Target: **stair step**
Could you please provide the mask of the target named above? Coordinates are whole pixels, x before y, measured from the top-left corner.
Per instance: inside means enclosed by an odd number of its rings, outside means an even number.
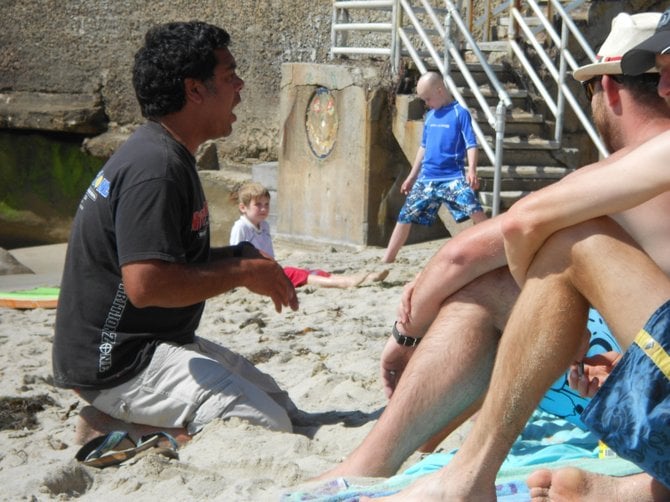
[[[528,98],[529,94],[527,90],[523,89],[511,88],[504,89],[512,99],[517,98]],[[479,87],[479,90],[483,96],[487,98],[492,97],[497,99],[498,95],[489,85],[484,85]],[[471,88],[464,87],[458,91],[460,91],[464,97],[473,97],[474,93]]]
[[[487,75],[482,68],[481,64],[477,63],[466,63],[466,65],[477,85],[482,86],[489,84],[489,80]],[[513,75],[509,73],[506,67],[501,64],[496,63],[488,65],[502,83],[513,82]],[[462,74],[455,65],[450,74],[457,87],[467,87],[467,83]]]
[[[529,27],[533,27],[542,26],[541,20],[537,17],[523,17],[523,19]],[[502,16],[498,18],[497,26],[503,26],[508,27],[510,24],[510,20],[509,16]]]
[[[574,171],[574,169],[558,166],[521,165],[505,165],[501,167],[501,175],[503,178],[508,177],[523,178],[546,179],[557,180]],[[478,174],[481,178],[488,177],[493,178],[494,174],[494,170],[493,166],[485,166],[478,168]]]
[[[505,136],[503,143],[503,149],[528,150],[556,150],[560,148],[560,144],[556,141],[535,137],[531,137],[525,138],[521,136]],[[486,138],[490,141],[493,141],[493,138]]]
[[[557,166],[513,166],[507,165],[501,167],[501,191],[508,191],[527,192],[539,190],[561,179],[574,170]],[[494,186],[494,168],[491,166],[482,166],[477,169],[480,180],[480,191],[485,192],[492,191]]]
[[[546,123],[543,115],[530,112],[517,108],[512,108],[507,111],[505,129],[505,135],[510,136],[542,136],[546,130]],[[487,117],[480,111],[476,109],[471,109],[471,115],[478,123],[484,134],[492,138],[494,134],[493,128],[489,123]],[[491,107],[491,113],[495,116],[496,112],[495,107]]]
[[[532,144],[528,142],[509,142],[505,141],[503,147],[503,162],[508,165],[532,165],[547,166],[564,165],[570,168],[577,168],[579,156],[577,150],[573,148],[556,148],[555,142],[544,140],[542,144]],[[490,166],[491,162],[488,157],[481,151],[479,155],[478,165],[483,166]]]
[[[510,50],[510,45],[508,41],[504,40],[499,40],[497,41],[483,41],[477,42],[477,45],[481,51],[486,52],[506,52]],[[470,46],[466,46],[466,50],[468,50]]]
[[[529,95],[527,90],[511,89],[506,89],[507,93],[515,108],[521,108],[527,104]],[[479,88],[479,90],[490,107],[491,106],[494,110],[499,100],[498,94],[491,89],[488,85],[484,85]],[[471,103],[478,107],[479,105],[476,100],[474,92],[469,88],[458,89],[469,104]]]
[[[508,209],[517,201],[532,192],[528,191],[500,191],[500,209],[504,211]],[[479,191],[479,197],[480,201],[485,210],[491,210],[493,203],[493,194],[489,192]]]

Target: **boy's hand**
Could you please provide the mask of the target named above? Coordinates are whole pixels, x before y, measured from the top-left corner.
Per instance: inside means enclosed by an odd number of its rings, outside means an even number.
[[[467,175],[466,176],[466,180],[469,186],[474,190],[478,190],[480,186],[479,178],[475,172],[468,171]]]
[[[408,195],[412,188],[416,180],[417,179],[411,176],[410,176],[405,179],[406,180],[402,183],[400,192],[405,195]]]
[[[619,352],[611,351],[583,359],[583,374],[581,371],[578,364],[573,364],[568,375],[568,381],[570,388],[577,391],[582,397],[592,397],[602,385],[622,356]]]

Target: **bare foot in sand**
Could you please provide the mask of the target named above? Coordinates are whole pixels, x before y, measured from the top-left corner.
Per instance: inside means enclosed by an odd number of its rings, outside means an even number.
[[[533,502],[598,502],[606,500],[610,502],[625,502],[632,501],[641,502],[664,501],[670,500],[670,490],[645,473],[621,477],[616,477],[592,473],[575,468],[569,467],[554,471],[544,469],[536,471],[529,476],[527,482]]]
[[[340,275],[334,274],[327,277],[314,274],[308,276],[307,283],[308,285],[324,287],[341,288],[349,288],[356,287],[367,282],[378,282],[383,280],[389,274],[389,270],[385,270],[380,272],[374,272],[370,273],[364,272],[354,275]]]
[[[143,436],[160,431],[170,434],[180,445],[190,440],[191,437],[184,428],[162,428],[141,424],[128,423],[114,418],[98,410],[92,406],[88,405],[83,407],[79,414],[78,422],[76,426],[74,443],[82,445],[99,436],[104,435],[117,430],[128,432],[131,437],[136,440]]]
[[[477,493],[473,493],[474,486],[478,483],[471,483],[462,476],[453,478],[457,473],[449,470],[448,466],[439,471],[421,478],[400,492],[388,497],[369,499],[362,496],[361,502],[367,501],[372,502],[394,501],[401,502],[426,502],[465,501],[492,502],[496,501],[495,488],[492,484],[489,489],[478,489]],[[465,481],[462,487],[457,484],[458,479]]]
[[[387,269],[379,272],[374,272],[368,273],[365,277],[363,281],[363,283],[374,282],[380,282],[384,280],[389,274],[391,269]]]

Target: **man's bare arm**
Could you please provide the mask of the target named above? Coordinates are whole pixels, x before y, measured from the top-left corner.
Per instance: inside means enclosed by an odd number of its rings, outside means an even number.
[[[431,259],[414,281],[411,299],[404,298],[407,323],[403,323],[404,333],[410,336],[423,336],[437,314],[444,300],[479,276],[505,265],[505,258],[502,233],[500,227],[500,219],[496,217],[485,221],[463,231],[445,243]]]
[[[569,177],[519,201],[503,216],[502,226],[508,263],[511,271],[518,283],[523,284],[527,270],[536,253],[549,236],[561,229],[601,216],[615,214],[638,205],[670,189],[670,170],[667,165],[670,154],[670,130],[654,138],[625,155],[607,159],[605,169],[590,169],[579,175]]]
[[[147,260],[128,263],[122,267],[122,276],[127,295],[131,302],[138,308],[153,306],[169,308],[192,305],[237,287],[245,287],[253,292],[270,297],[279,313],[284,306],[295,310],[299,307],[295,290],[281,268],[277,263],[258,254],[256,257],[236,257],[214,260],[204,264],[187,264],[171,263],[159,260]]]

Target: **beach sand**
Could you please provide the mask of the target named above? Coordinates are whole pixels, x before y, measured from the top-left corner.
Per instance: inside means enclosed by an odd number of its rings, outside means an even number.
[[[208,301],[198,334],[240,352],[273,376],[303,411],[313,414],[318,425],[301,429],[298,434],[271,432],[238,420],[212,422],[179,451],[179,461],[151,455],[101,470],[79,464],[74,458],[79,446],[73,443],[78,411],[85,405],[73,392],[52,386],[51,351],[55,310],[16,310],[0,308],[0,395],[4,401],[0,439],[0,500],[114,500],[153,501],[163,497],[170,500],[273,501],[288,488],[304,482],[334,466],[355,447],[370,430],[386,403],[379,377],[379,355],[388,338],[403,286],[416,274],[444,241],[436,241],[403,247],[385,282],[367,284],[353,289],[299,288],[300,310],[276,314],[271,301],[240,288]],[[278,260],[284,265],[320,268],[336,273],[382,270],[382,248],[340,249],[329,245],[314,249],[300,248],[278,240],[275,245]],[[39,274],[25,280],[26,284],[59,276],[64,246],[16,252]],[[22,398],[43,408],[34,414],[35,424],[24,421],[8,430],[6,422],[16,422],[28,405],[21,402],[8,403],[8,398]],[[21,282],[14,276],[0,276],[0,290]],[[463,439],[457,434],[442,444],[448,450]],[[420,459],[418,452],[405,463],[407,467]]]

